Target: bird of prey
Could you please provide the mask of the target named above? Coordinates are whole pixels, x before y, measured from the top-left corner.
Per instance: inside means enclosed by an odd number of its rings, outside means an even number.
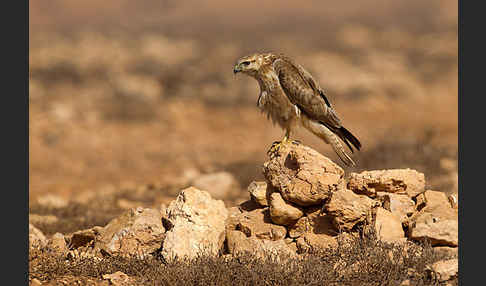
[[[289,143],[291,134],[297,126],[301,125],[330,145],[345,164],[349,166],[357,165],[346,152],[340,140],[348,146],[352,153],[354,153],[352,146],[358,150],[361,148],[361,143],[353,134],[343,127],[339,118],[318,82],[301,66],[285,55],[269,53],[256,53],[239,59],[234,67],[234,74],[239,73],[245,74],[256,79],[260,87],[260,92],[257,102],[257,107],[262,111],[285,131],[285,135],[281,142],[275,142],[272,148],[279,149],[281,145]]]

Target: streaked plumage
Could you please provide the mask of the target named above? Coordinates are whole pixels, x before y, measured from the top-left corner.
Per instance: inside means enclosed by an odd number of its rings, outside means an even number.
[[[356,165],[345,151],[339,139],[343,141],[353,153],[352,145],[358,150],[362,147],[358,139],[342,126],[341,122],[321,87],[305,69],[286,56],[269,53],[264,54],[253,54],[239,59],[234,68],[234,73],[242,72],[256,79],[260,87],[260,93],[256,105],[275,123],[286,131],[285,141],[289,138],[293,130],[300,124],[332,146],[335,152],[346,165]]]

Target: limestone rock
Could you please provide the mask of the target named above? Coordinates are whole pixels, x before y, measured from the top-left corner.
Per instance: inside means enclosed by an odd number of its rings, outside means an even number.
[[[276,225],[272,222],[269,210],[269,207],[264,209],[256,209],[252,211],[248,212],[243,212],[237,217],[237,221],[235,229],[240,231],[244,233],[247,237],[255,237],[259,239],[276,240],[280,240],[285,238],[287,231],[285,227],[280,225]]]
[[[408,237],[413,240],[421,240],[425,238],[429,239],[433,247],[434,246],[458,246],[458,214],[457,209],[452,208],[445,194],[441,192],[433,191],[429,190],[417,196],[417,212],[410,217],[408,224]]]
[[[300,218],[304,215],[304,213],[301,208],[298,207],[284,201],[280,193],[278,192],[273,192],[270,196],[269,208],[272,221],[276,224],[283,225],[290,225],[296,222]]]
[[[451,207],[455,209],[458,209],[458,205],[459,201],[458,193],[456,192],[454,193],[449,195],[448,198],[449,202],[451,203]]]
[[[222,199],[226,199],[233,196],[237,195],[239,188],[239,184],[235,178],[231,173],[225,172],[217,172],[215,173],[205,174],[198,177],[192,181],[192,186],[198,189],[206,191],[210,194],[212,198],[221,200]]]
[[[427,267],[429,269],[427,269],[429,274],[440,282],[444,282],[449,280],[455,277],[457,277],[458,273],[458,260],[459,259],[455,258],[454,259],[444,260],[438,261],[431,265]]]
[[[168,260],[172,260],[176,258],[194,258],[202,254],[217,255],[219,250],[222,248],[225,237],[225,223],[228,216],[228,211],[225,206],[223,201],[213,199],[208,192],[189,187],[181,191],[176,200],[172,201],[167,208],[167,218],[171,223],[173,227],[167,231],[165,239],[163,243],[162,252],[163,257]]]
[[[47,247],[50,249],[60,254],[65,254],[69,251],[68,250],[65,238],[63,234],[59,233],[56,233],[48,240]]]
[[[323,234],[318,234],[310,232],[311,233],[305,233],[297,239],[297,244],[298,252],[301,253],[335,247],[338,245],[336,237]]]
[[[457,258],[458,256],[458,247],[439,246],[438,246],[437,247],[433,247],[434,251],[438,253],[447,255],[448,257]]]
[[[282,145],[272,159],[264,163],[263,169],[263,173],[268,183],[278,190],[286,201],[294,203],[300,206],[308,206],[321,204],[326,199],[334,192],[345,186],[343,169],[326,157],[314,150],[301,144],[290,144]]]
[[[90,246],[93,244],[96,238],[100,233],[103,228],[98,226],[89,229],[81,230],[75,232],[70,235],[67,236],[69,243],[68,247],[71,249],[76,249],[81,247]]]
[[[126,274],[120,271],[118,271],[111,274],[104,274],[103,273],[102,278],[106,280],[109,280],[111,285],[118,286],[126,286],[133,285],[135,284],[132,278]]]
[[[47,239],[41,231],[31,224],[29,222],[29,246],[30,248],[35,247],[42,247],[46,246],[47,242]]]
[[[261,258],[268,258],[272,256],[277,257],[283,256],[294,257],[296,253],[292,246],[288,245],[284,240],[278,240],[274,241],[257,239],[256,237],[248,237],[240,231],[233,230],[235,231],[230,231],[227,235],[227,241],[228,249],[229,253],[235,255],[245,254],[250,254],[256,257]]]
[[[358,194],[364,194],[371,197],[376,197],[377,192],[386,192],[400,194],[406,194],[411,198],[424,191],[425,183],[425,179],[424,174],[411,169],[393,169],[391,170],[380,170],[366,171],[359,173],[351,173],[348,181],[347,188]]]
[[[267,182],[262,182],[254,181],[249,184],[249,185],[247,189],[250,194],[251,199],[259,205],[263,207],[268,206],[268,202],[267,199],[269,188],[267,188]]]
[[[333,222],[333,217],[325,213],[321,213],[321,208],[317,207],[310,207],[305,210],[305,216],[299,219],[296,223],[288,227],[289,233],[289,237],[293,238],[297,238],[306,233],[313,233],[318,235],[335,236],[338,234]]]
[[[411,198],[406,195],[389,193],[383,192],[377,192],[377,197],[382,203],[383,208],[389,211],[395,215],[399,218],[401,222],[405,222],[408,218],[415,210],[415,203]]]
[[[378,238],[386,242],[402,242],[406,240],[405,235],[400,218],[396,216],[392,213],[382,208],[376,208],[376,215],[374,223],[375,230]]]
[[[346,189],[342,189],[333,193],[331,197],[324,206],[326,212],[333,217],[333,222],[336,228],[346,231],[350,231],[357,224],[366,220],[371,214],[371,210],[379,204],[379,202],[375,201],[364,195],[358,195],[351,191]]]
[[[95,247],[103,250],[113,255],[143,255],[151,253],[159,248],[165,236],[165,229],[162,223],[162,215],[160,211],[156,209],[150,209],[140,207],[136,209],[131,209],[113,220],[100,230],[99,236],[96,237],[95,243]]]

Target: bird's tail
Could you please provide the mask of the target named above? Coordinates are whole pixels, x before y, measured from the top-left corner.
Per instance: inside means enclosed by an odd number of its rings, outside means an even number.
[[[353,153],[353,150],[350,144],[352,144],[355,148],[359,150],[361,148],[361,144],[357,138],[351,134],[348,130],[343,127],[338,129],[332,130],[322,123],[308,119],[309,118],[303,118],[303,125],[310,131],[314,134],[322,139],[327,143],[331,145],[333,149],[346,166],[356,166],[356,164],[350,156],[346,153],[344,148],[339,139],[341,139],[351,150]]]

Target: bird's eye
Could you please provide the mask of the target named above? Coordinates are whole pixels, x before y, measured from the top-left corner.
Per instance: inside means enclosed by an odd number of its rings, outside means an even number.
[[[242,62],[242,63],[244,66],[248,66],[250,63],[250,61],[244,61],[246,62]]]

